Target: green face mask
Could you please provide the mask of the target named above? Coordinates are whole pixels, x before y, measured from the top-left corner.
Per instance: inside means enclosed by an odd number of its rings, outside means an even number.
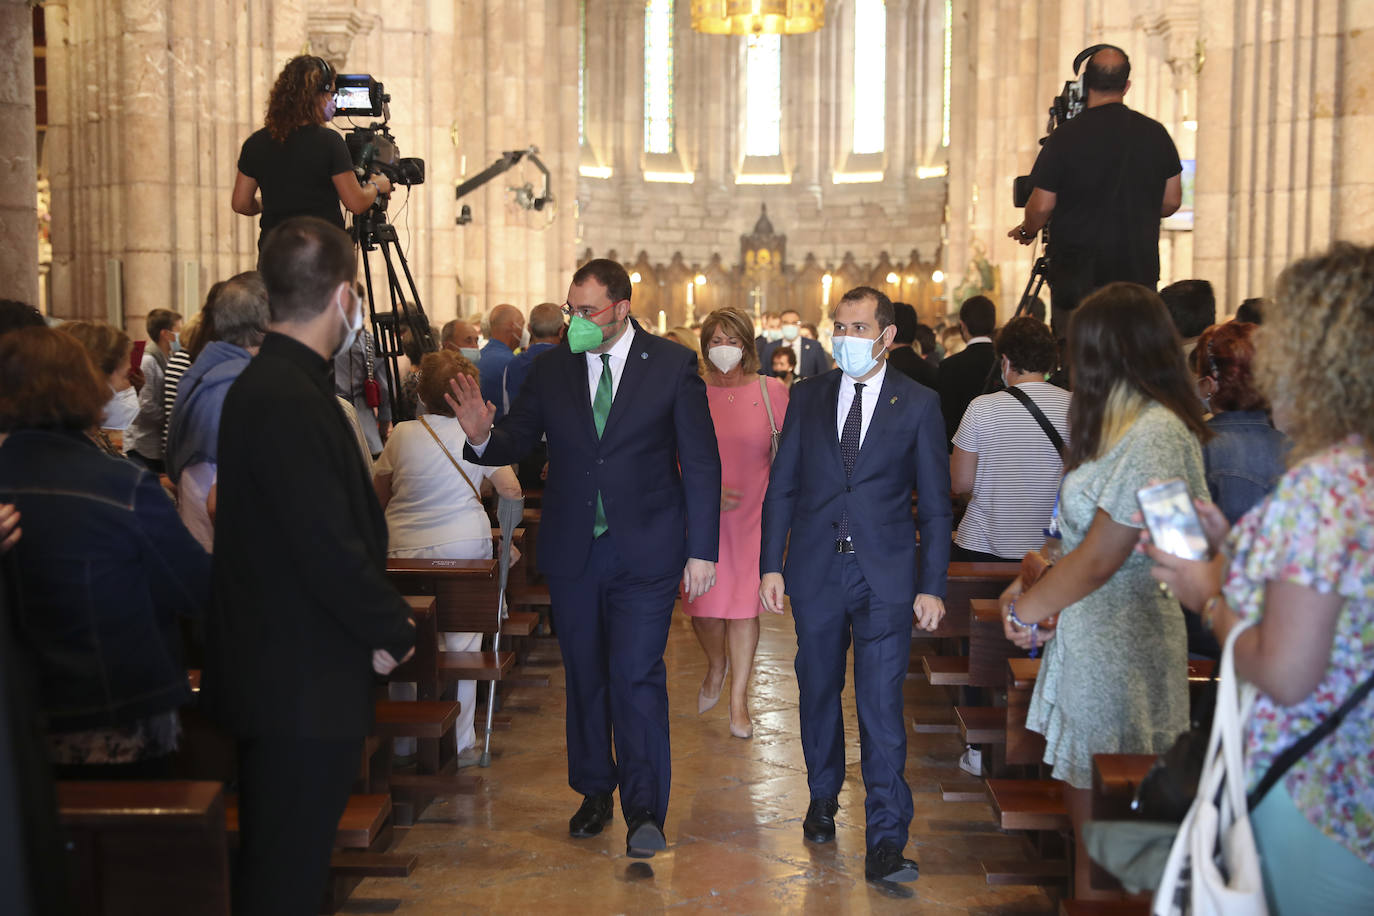
[[[567,333],[567,339],[572,353],[585,353],[602,345],[605,341],[605,334],[602,326],[581,315],[572,315]],[[598,314],[614,306],[609,306],[592,314]]]

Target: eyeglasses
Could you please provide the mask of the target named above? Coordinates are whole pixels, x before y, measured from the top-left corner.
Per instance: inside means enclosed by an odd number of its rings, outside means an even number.
[[[584,306],[574,307],[566,301],[560,310],[567,319],[575,316],[585,319],[589,319],[606,311],[614,307],[614,303],[599,309],[589,306]]]

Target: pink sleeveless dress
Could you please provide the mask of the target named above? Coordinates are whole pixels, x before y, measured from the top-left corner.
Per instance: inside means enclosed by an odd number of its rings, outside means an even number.
[[[714,587],[695,602],[683,602],[684,612],[691,616],[731,619],[757,618],[762,609],[758,594],[762,503],[768,485],[770,462],[770,424],[760,385],[754,383],[738,387],[708,386],[708,399],[721,459],[723,488],[738,491],[741,500],[737,508],[721,513],[719,556]],[[776,426],[781,430],[789,398],[785,386],[775,378],[765,377]]]

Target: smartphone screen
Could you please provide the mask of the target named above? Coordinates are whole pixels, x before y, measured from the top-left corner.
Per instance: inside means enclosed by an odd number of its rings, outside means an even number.
[[[1152,540],[1158,549],[1186,559],[1205,560],[1208,554],[1208,542],[1185,482],[1176,478],[1165,482],[1138,490],[1137,498]]]
[[[141,368],[141,362],[146,346],[147,340],[138,340],[133,342],[130,358],[130,364],[131,370],[137,370]]]

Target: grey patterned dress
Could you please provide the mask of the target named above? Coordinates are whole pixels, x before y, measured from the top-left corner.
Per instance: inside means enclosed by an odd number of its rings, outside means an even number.
[[[1081,789],[1091,788],[1093,755],[1103,753],[1162,753],[1188,725],[1185,624],[1177,600],[1162,593],[1149,573],[1153,563],[1135,551],[1105,585],[1062,611],[1057,634],[1048,644],[1028,713],[1028,727],[1046,737],[1045,762],[1053,767],[1053,776]],[[1182,477],[1193,496],[1207,497],[1200,443],[1173,411],[1151,403],[1108,453],[1073,470],[1064,480],[1060,511],[1065,555],[1081,544],[1099,507],[1120,524],[1140,527],[1131,518],[1138,510],[1136,492],[1154,480]]]

